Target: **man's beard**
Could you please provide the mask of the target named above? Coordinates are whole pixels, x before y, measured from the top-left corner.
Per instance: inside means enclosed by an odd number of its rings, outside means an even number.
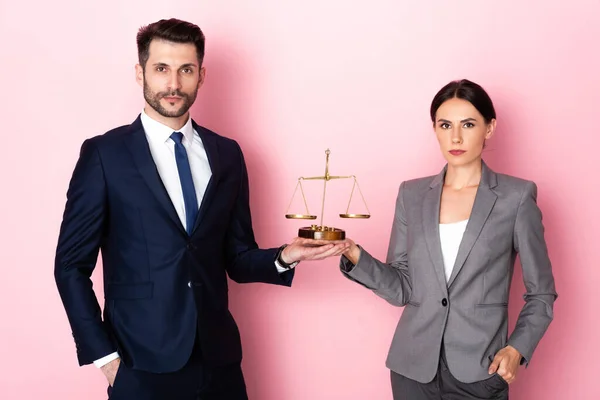
[[[147,103],[158,113],[162,116],[170,118],[177,118],[186,114],[196,99],[198,87],[193,93],[189,94],[184,93],[178,90],[167,92],[162,92],[154,93],[144,80],[144,97]],[[160,100],[165,97],[169,97],[170,96],[176,96],[182,98],[182,104],[179,109],[172,111],[167,110],[161,105]]]

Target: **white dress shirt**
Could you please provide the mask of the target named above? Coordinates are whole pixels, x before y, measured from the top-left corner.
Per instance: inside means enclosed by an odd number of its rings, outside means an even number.
[[[175,142],[169,137],[174,133],[173,129],[154,120],[142,110],[141,120],[150,149],[151,154],[161,179],[183,225],[187,230],[184,199],[174,152]],[[185,125],[179,130],[183,135],[182,143],[185,148],[189,162],[199,207],[202,200],[212,173],[210,167],[207,154],[202,141],[200,137],[193,127],[191,118],[189,118]]]
[[[149,117],[142,109],[141,120],[150,149],[151,154],[159,174],[183,226],[187,229],[184,199],[175,157],[174,147],[175,143],[170,137],[175,130]],[[183,134],[182,143],[186,150],[190,166],[199,208],[212,174],[204,145],[198,133],[194,129],[190,117],[186,123],[179,131]],[[94,361],[94,365],[99,368],[119,357],[119,353],[115,352]],[[275,260],[275,266],[280,273],[288,271]],[[294,267],[296,263],[290,266]]]
[[[443,257],[445,274],[447,283],[451,276],[457,255],[468,221],[468,219],[454,223],[440,224],[439,229],[441,248]]]

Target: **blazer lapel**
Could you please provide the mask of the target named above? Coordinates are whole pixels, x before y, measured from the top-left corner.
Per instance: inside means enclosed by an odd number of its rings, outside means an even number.
[[[185,230],[162,182],[151,154],[140,117],[138,117],[131,126],[130,134],[125,138],[125,142],[133,157],[133,160],[142,177],[153,194],[172,220],[181,231],[186,234]]]
[[[463,266],[494,206],[497,196],[491,189],[497,185],[497,177],[495,173],[487,167],[487,166],[482,160],[482,176],[480,184],[477,191],[475,200],[468,223],[461,242],[452,273],[448,282],[448,287],[450,287],[456,278]]]
[[[211,202],[214,198],[220,177],[220,155],[217,141],[218,137],[192,121],[195,131],[199,134],[205,149],[211,170],[211,176],[201,203],[192,234],[198,229],[207,213]]]
[[[439,234],[439,222],[440,204],[444,178],[446,171],[446,166],[432,181],[429,189],[425,195],[422,211],[422,216],[424,233],[431,260],[434,266],[437,277],[443,292],[447,294],[447,287],[444,269],[444,265]]]

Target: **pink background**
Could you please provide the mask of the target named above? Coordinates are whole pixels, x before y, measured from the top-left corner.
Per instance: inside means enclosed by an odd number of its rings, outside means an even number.
[[[4,399],[105,399],[105,378],[92,366],[78,368],[72,336],[53,281],[53,256],[68,183],[82,140],[119,125],[130,123],[142,108],[142,94],[134,79],[135,35],[139,26],[166,16],[188,19],[200,25],[207,35],[207,81],[192,112],[198,122],[242,143],[251,179],[251,200],[257,238],[262,246],[277,246],[293,237],[301,223],[283,218],[298,176],[322,174],[325,148],[331,147],[331,173],[357,175],[373,216],[369,221],[343,221],[335,216],[345,208],[350,185],[341,181],[330,185],[325,223],[346,228],[348,234],[380,258],[385,256],[397,187],[402,180],[436,173],[444,166],[429,122],[428,107],[435,92],[451,79],[466,77],[482,84],[494,99],[499,117],[497,133],[484,156],[493,169],[537,181],[559,295],[554,321],[530,364],[511,388],[512,399],[581,400],[600,398],[597,363],[600,354],[598,312],[600,308],[599,229],[597,158],[600,137],[597,121],[600,96],[598,41],[600,34],[600,3],[596,1],[473,1],[429,2],[382,0],[355,3],[339,0],[305,0],[301,2],[263,0],[92,2],[69,0],[27,2],[2,0],[0,4],[2,115],[2,226],[0,288],[0,397]],[[245,350],[244,369],[251,400],[391,399],[389,373],[383,362],[401,311],[340,276],[335,258],[321,262],[300,264],[293,289],[256,284],[231,286],[232,311],[240,324]],[[521,306],[523,289],[520,271],[515,277],[510,307],[512,324]],[[318,212],[320,184],[311,203],[311,212]],[[96,289],[101,288],[101,274],[95,273]]]

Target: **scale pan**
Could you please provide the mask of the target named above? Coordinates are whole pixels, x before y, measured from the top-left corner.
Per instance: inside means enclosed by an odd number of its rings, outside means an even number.
[[[342,218],[345,218],[364,219],[370,218],[370,214],[351,214],[346,213],[338,215]]]
[[[300,214],[287,214],[284,216],[288,219],[299,219],[314,220],[318,217],[314,215]]]

